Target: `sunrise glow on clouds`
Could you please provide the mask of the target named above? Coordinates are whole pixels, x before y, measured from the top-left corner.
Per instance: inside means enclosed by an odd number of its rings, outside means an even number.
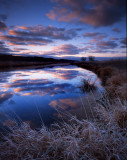
[[[120,1],[118,0],[53,0],[1,0],[0,3],[0,53],[9,54],[9,53],[19,55],[33,55],[49,57],[60,58],[67,58],[78,57],[76,58],[92,55],[98,57],[113,57],[126,56],[126,33],[125,0]]]

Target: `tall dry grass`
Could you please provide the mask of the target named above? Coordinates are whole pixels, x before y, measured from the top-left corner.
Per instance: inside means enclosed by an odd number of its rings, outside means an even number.
[[[30,125],[24,122],[20,127],[17,125],[11,126],[9,127],[11,131],[7,136],[3,137],[3,141],[0,144],[0,154],[1,160],[21,160],[25,159],[50,160],[83,160],[87,159],[94,160],[123,160],[127,159],[127,108],[126,101],[122,101],[118,98],[114,101],[111,102],[108,98],[107,94],[100,95],[96,98],[97,106],[92,106],[96,111],[96,118],[92,122],[88,120],[79,120],[75,117],[72,116],[69,121],[62,124],[54,124],[50,129],[45,127],[44,124],[39,131],[31,129]]]
[[[126,99],[127,101],[127,66],[127,60],[126,60],[116,59],[118,60],[113,60],[98,62],[97,61],[92,63],[84,62],[85,63],[80,62],[76,64],[78,66],[83,68],[88,69],[92,71],[97,74],[100,79],[101,79],[102,83],[102,84],[105,88],[109,94],[110,97],[115,98],[117,96],[118,96],[123,99]]]
[[[81,87],[80,87],[83,92],[88,92],[96,90],[98,88],[95,86],[95,82],[91,83],[89,79],[88,80],[84,79],[83,79],[82,83],[83,81],[83,83]]]
[[[106,88],[108,92],[110,97],[114,97],[118,96],[122,98],[122,99],[126,99],[127,101],[127,72],[125,71],[123,71],[119,72],[118,70],[115,70],[114,74],[109,78],[107,80],[106,84]]]

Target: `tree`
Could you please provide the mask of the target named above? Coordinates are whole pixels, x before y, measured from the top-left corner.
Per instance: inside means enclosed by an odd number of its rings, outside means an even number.
[[[81,60],[82,61],[86,61],[86,57],[82,57]]]
[[[95,59],[95,57],[94,56],[90,56],[88,57],[89,61],[94,61]]]

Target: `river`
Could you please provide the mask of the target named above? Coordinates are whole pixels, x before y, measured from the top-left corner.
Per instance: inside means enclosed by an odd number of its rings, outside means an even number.
[[[76,113],[81,104],[81,98],[87,95],[87,93],[83,93],[80,87],[83,83],[83,79],[89,79],[91,83],[94,82],[97,87],[97,90],[102,89],[100,80],[98,78],[93,72],[80,68],[76,66],[68,66],[56,66],[51,68],[29,69],[24,69],[8,71],[0,72],[0,121],[1,125],[6,125],[10,117],[17,121],[18,120],[29,122],[32,127],[35,128],[40,127],[43,123],[47,126],[61,119],[61,112],[65,112],[63,110],[71,111],[71,109],[73,113]]]

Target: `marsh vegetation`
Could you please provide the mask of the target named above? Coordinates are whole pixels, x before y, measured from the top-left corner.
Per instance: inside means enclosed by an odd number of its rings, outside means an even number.
[[[126,74],[126,69],[125,64],[123,68],[123,62],[117,66],[117,61],[115,62],[101,62],[101,64],[87,64],[87,68],[93,71],[100,77],[105,88],[105,91],[95,94],[90,90],[88,89],[91,93],[94,103],[89,105],[93,112],[93,116],[91,119],[87,118],[87,112],[85,112],[85,107],[83,103],[82,106],[84,109],[84,114],[86,114],[86,119],[81,119],[77,118],[72,114],[68,112],[63,112],[56,108],[58,112],[63,118],[63,122],[53,124],[48,129],[43,123],[41,129],[37,130],[31,128],[29,123],[22,122],[20,126],[14,121],[12,120],[8,123],[8,127],[10,131],[7,136],[3,136],[3,140],[0,145],[0,151],[2,160],[11,159],[9,160],[18,159],[39,159],[50,160],[54,159],[61,160],[76,160],[80,159],[84,160],[86,159],[101,160],[123,160],[127,159],[127,114],[126,87],[127,83]],[[85,81],[83,88],[89,88],[87,82]],[[85,68],[86,64],[76,64],[81,67]],[[94,85],[92,83],[92,90]]]

